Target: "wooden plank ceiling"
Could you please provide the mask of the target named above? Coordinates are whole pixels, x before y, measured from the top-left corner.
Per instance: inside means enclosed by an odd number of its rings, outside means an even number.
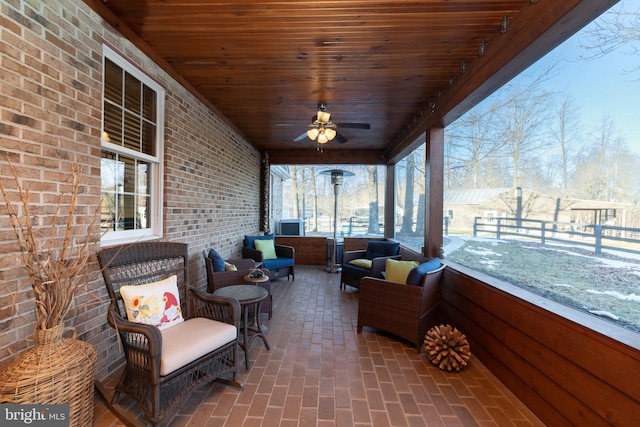
[[[285,163],[330,163],[387,162],[410,145],[428,125],[446,125],[471,105],[473,96],[485,96],[513,74],[570,35],[558,30],[506,74],[499,72],[559,21],[579,4],[591,3],[592,7],[583,7],[572,28],[578,26],[609,1],[499,0],[397,0],[265,1],[163,0],[84,0],[133,41],[165,62],[164,66],[185,80],[256,147],[269,152],[273,162]],[[317,144],[307,138],[293,140],[306,131],[319,103],[325,103],[338,132],[349,140],[342,144],[335,140],[323,145],[323,153],[316,152]],[[371,129],[348,128],[340,123],[367,123]],[[509,18],[510,28],[504,33],[499,30],[504,17]],[[485,41],[486,53],[480,56],[479,47]],[[486,84],[496,77],[496,83]]]

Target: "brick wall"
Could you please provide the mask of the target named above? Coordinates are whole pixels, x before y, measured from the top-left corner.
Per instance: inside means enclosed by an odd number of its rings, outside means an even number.
[[[224,257],[238,256],[243,234],[257,232],[259,225],[260,156],[258,152],[214,113],[79,0],[41,1],[0,0],[0,177],[8,187],[12,186],[6,157],[14,163],[25,187],[30,189],[34,211],[50,212],[54,193],[58,192],[72,163],[77,162],[84,166],[81,212],[89,219],[100,200],[100,144],[102,105],[102,45],[103,41],[122,53],[166,88],[166,99],[164,209],[164,239],[189,243],[192,281],[202,284],[206,281],[201,251],[213,245]],[[0,368],[4,367],[29,345],[33,334],[33,305],[30,286],[20,261],[6,209],[3,203],[0,208]],[[87,279],[88,293],[79,296],[79,306],[67,324],[77,329],[79,337],[93,344],[99,353],[97,377],[101,378],[121,360],[113,330],[106,325],[106,296],[97,264],[93,262]],[[46,213],[36,219],[46,224]],[[97,227],[92,239],[99,239]]]

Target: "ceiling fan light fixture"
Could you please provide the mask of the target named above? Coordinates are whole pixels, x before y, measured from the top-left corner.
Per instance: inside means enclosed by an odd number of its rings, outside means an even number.
[[[341,144],[349,141],[335,129],[342,127],[357,129],[369,129],[372,127],[367,123],[346,123],[336,124],[331,121],[331,114],[326,111],[326,105],[321,102],[318,106],[317,114],[312,118],[311,122],[308,126],[308,130],[293,140],[296,142],[308,137],[309,139],[318,143],[318,151],[322,151],[321,146],[335,139]]]
[[[317,138],[317,142],[320,144],[324,144],[328,142],[329,140],[324,130],[320,130],[320,131]]]
[[[325,111],[323,111],[319,110],[316,117],[318,122],[325,124],[329,123],[331,115],[331,114]]]
[[[324,134],[325,134],[328,140],[329,141],[333,140],[336,136],[337,132],[332,128],[325,128]]]
[[[316,140],[320,132],[318,128],[312,128],[307,131],[307,136],[312,140]]]

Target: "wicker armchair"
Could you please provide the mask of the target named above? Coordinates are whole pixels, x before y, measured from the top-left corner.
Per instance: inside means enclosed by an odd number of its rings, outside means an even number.
[[[245,236],[242,249],[242,257],[252,259],[257,263],[261,264],[263,269],[268,269],[270,272],[271,281],[284,277],[286,277],[288,281],[290,276],[292,281],[295,280],[295,247],[284,245],[277,245],[274,240],[274,246],[277,259],[264,259],[263,253],[254,247],[254,240],[273,240],[274,235],[267,235],[265,236]]]
[[[346,285],[359,289],[359,284],[361,279],[366,276],[382,278],[382,273],[385,269],[386,259],[400,259],[399,250],[400,243],[383,241],[369,241],[366,250],[347,251],[343,253],[342,268],[340,282],[340,289],[346,289]],[[355,259],[366,259],[371,261],[371,267],[367,268],[351,264]]]
[[[204,250],[203,253],[207,274],[207,292],[212,293],[221,288],[227,286],[246,284],[244,278],[250,271],[255,269],[255,261],[251,259],[231,259],[226,261],[236,266],[237,271],[227,271],[215,272],[212,260],[209,255],[209,250]],[[272,317],[272,310],[273,306],[272,299],[270,280],[263,282],[257,284],[267,290],[269,295],[261,304],[259,312],[268,314],[270,320]],[[271,277],[269,269],[261,269],[264,275],[269,278]]]
[[[408,341],[416,347],[420,354],[425,335],[430,326],[436,323],[435,310],[439,303],[442,276],[445,266],[441,265],[438,269],[425,274],[419,286],[405,284],[369,277],[363,278],[360,282],[357,327],[357,332],[361,333],[363,327],[372,327],[391,333]]]
[[[111,408],[121,417],[126,418],[126,410],[119,412],[116,406],[120,393],[127,394],[138,403],[148,421],[154,425],[169,421],[194,390],[212,381],[217,380],[242,389],[241,385],[236,381],[238,338],[240,307],[238,301],[232,298],[215,297],[190,286],[188,271],[188,248],[186,244],[165,242],[149,242],[105,249],[98,253],[98,259],[111,302],[107,317],[108,322],[118,333],[126,361],[124,369],[111,399],[104,395]],[[162,330],[152,324],[136,323],[128,320],[120,290],[123,285],[144,285],[174,276],[177,276],[180,307],[184,321]],[[107,390],[99,385],[99,390],[103,395]]]

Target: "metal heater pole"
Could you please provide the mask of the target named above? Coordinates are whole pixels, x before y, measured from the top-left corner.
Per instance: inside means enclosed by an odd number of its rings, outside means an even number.
[[[337,180],[334,183],[334,193],[335,197],[334,208],[334,219],[333,242],[332,262],[331,273],[337,273],[337,264],[336,260],[337,254],[337,222],[338,206],[338,202],[339,186]]]

